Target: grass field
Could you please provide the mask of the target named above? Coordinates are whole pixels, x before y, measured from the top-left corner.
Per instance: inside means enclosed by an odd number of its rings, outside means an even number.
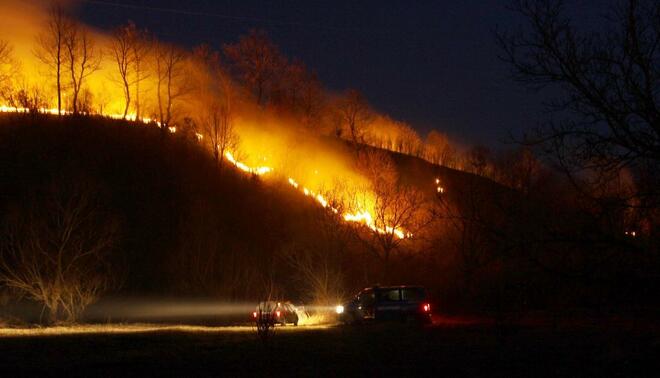
[[[425,328],[397,325],[369,325],[361,327],[324,326],[278,328],[267,344],[259,340],[250,327],[220,327],[145,325],[140,324],[25,330],[0,329],[0,376],[54,375],[85,376],[232,376],[240,375],[279,376],[420,376],[653,376],[660,353],[660,338],[657,332],[622,330],[604,330],[598,327],[574,327],[557,330],[543,327],[521,327],[503,332],[491,326],[472,324],[437,325]]]

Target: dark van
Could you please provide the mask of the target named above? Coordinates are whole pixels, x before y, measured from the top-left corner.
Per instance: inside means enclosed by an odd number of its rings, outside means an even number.
[[[366,288],[358,293],[351,301],[342,306],[338,306],[338,310],[342,310],[339,318],[346,324],[358,324],[368,320],[381,321],[391,320],[398,321],[407,321],[411,320],[427,324],[431,322],[431,307],[427,293],[425,288],[420,286],[400,286],[374,287]]]

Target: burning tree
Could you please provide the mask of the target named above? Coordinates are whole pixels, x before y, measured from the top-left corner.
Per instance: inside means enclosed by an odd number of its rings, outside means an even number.
[[[102,211],[94,187],[82,180],[77,182],[63,181],[53,183],[44,198],[34,199],[26,207],[14,209],[5,219],[3,236],[0,245],[0,282],[17,292],[41,303],[47,311],[51,322],[63,320],[69,322],[77,320],[84,309],[98,298],[111,282],[107,257],[116,239],[116,225]]]

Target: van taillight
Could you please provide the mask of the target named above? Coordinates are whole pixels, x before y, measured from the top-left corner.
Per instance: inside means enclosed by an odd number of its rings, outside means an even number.
[[[256,318],[257,318],[257,312],[256,311],[252,313],[253,317]]]
[[[276,311],[276,316],[279,317],[280,317],[280,313],[281,315],[280,311]]]
[[[428,303],[423,304],[423,308],[422,306],[424,312],[430,312],[431,308],[430,304]]]

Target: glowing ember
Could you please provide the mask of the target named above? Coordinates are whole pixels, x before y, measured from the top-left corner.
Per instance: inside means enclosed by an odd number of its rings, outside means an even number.
[[[444,193],[444,187],[440,185],[440,179],[438,178],[435,179],[436,189],[437,193],[441,194]]]

